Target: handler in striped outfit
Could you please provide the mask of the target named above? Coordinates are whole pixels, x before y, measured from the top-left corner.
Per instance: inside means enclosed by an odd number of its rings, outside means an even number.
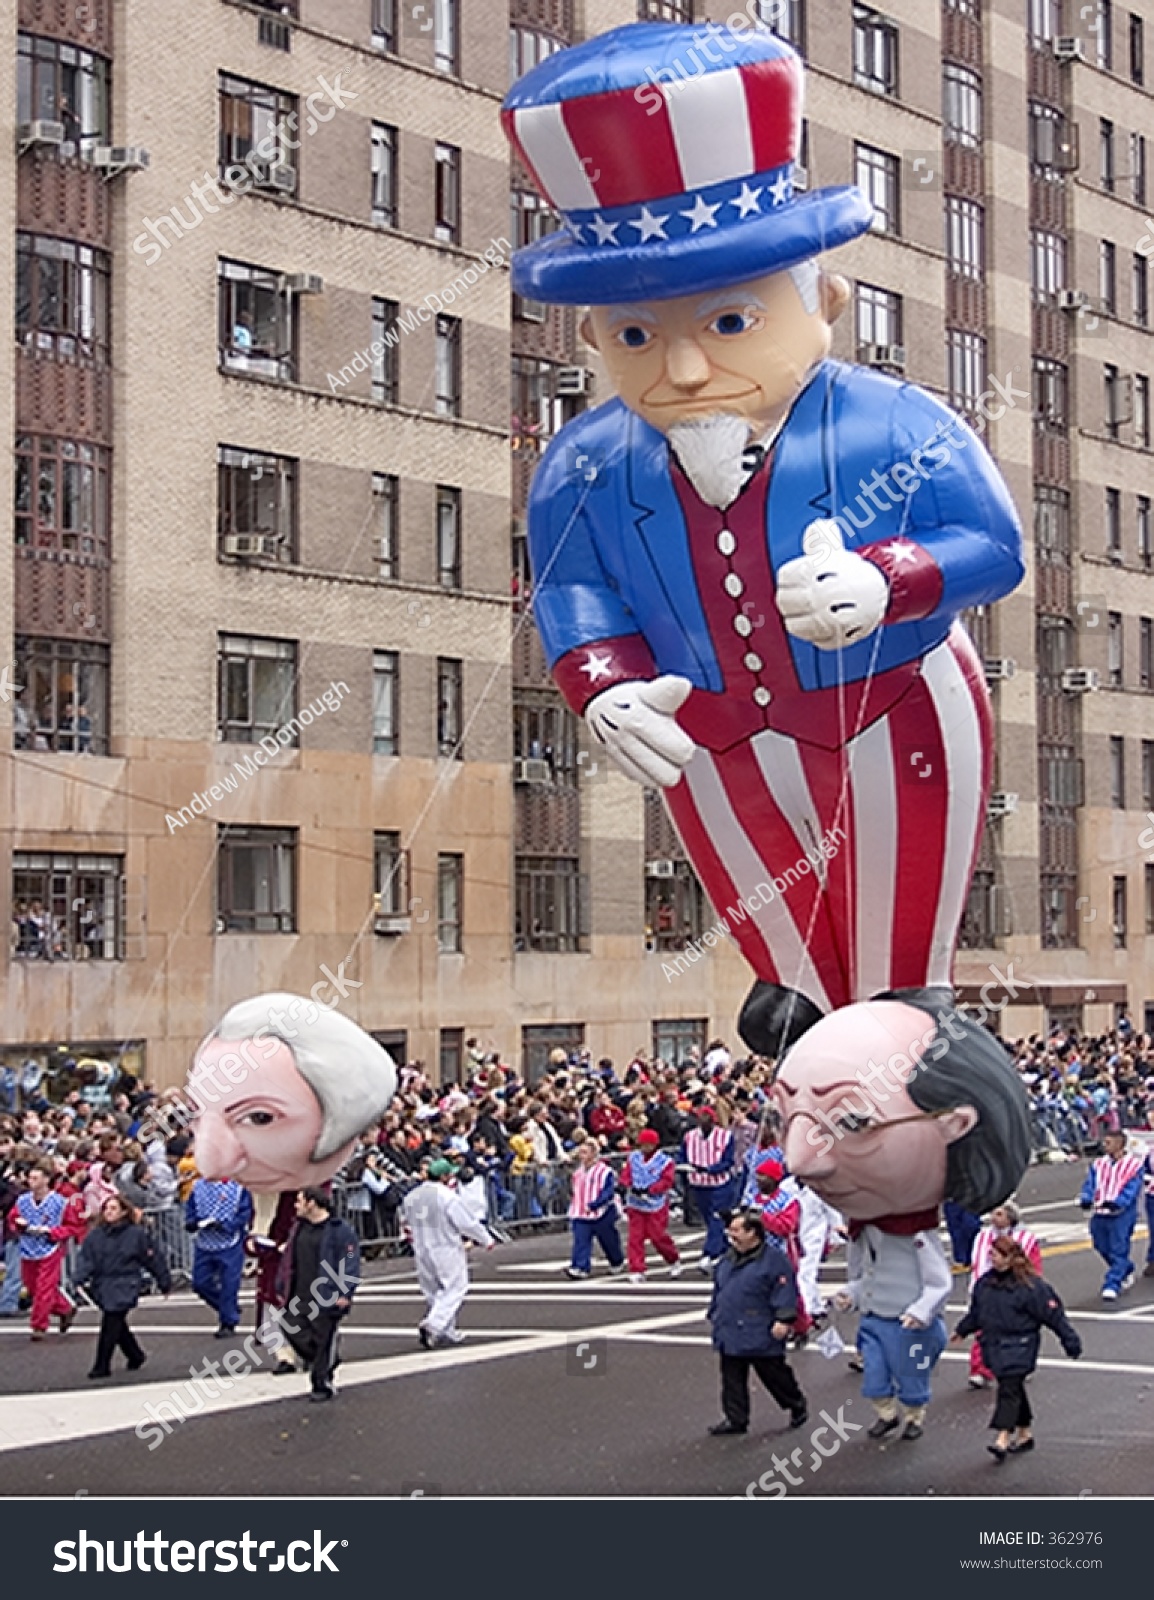
[[[692,1197],[706,1225],[706,1236],[698,1265],[701,1271],[709,1273],[727,1249],[726,1231],[727,1215],[734,1206],[737,1186],[733,1136],[728,1130],[717,1125],[714,1112],[706,1106],[698,1112],[697,1127],[687,1131],[681,1147],[679,1161],[688,1168],[687,1181]]]
[[[643,1128],[638,1135],[638,1147],[628,1155],[623,1172],[624,1197],[628,1224],[627,1252],[631,1283],[642,1283],[645,1279],[647,1241],[652,1243],[657,1252],[670,1266],[670,1277],[678,1277],[683,1269],[679,1253],[669,1231],[669,1201],[676,1174],[674,1158],[659,1150],[659,1135],[654,1129]]]
[[[600,1149],[596,1140],[588,1138],[577,1147],[575,1168],[571,1182],[571,1200],[568,1213],[572,1231],[572,1252],[567,1274],[572,1280],[587,1279],[591,1276],[593,1242],[595,1238],[609,1261],[611,1274],[617,1275],[624,1271],[625,1261],[617,1226],[616,1177],[607,1163],[600,1159]]]
[[[1092,1163],[1081,1192],[1080,1205],[1090,1213],[1090,1231],[1094,1247],[1108,1265],[1101,1296],[1105,1300],[1114,1300],[1134,1283],[1135,1271],[1130,1257],[1131,1241],[1137,1219],[1138,1203],[1143,1184],[1144,1158],[1126,1152],[1126,1134],[1120,1130],[1104,1134],[1104,1154]]]
[[[992,1253],[995,1239],[1008,1237],[1020,1246],[1038,1276],[1042,1277],[1042,1259],[1039,1241],[1029,1229],[1020,1226],[1020,1213],[1016,1204],[1008,1199],[990,1212],[988,1225],[982,1228],[975,1238],[971,1256],[970,1273],[971,1301],[974,1287],[993,1267]],[[976,1335],[971,1345],[969,1387],[979,1390],[995,1383],[995,1375],[985,1363],[980,1335]]]

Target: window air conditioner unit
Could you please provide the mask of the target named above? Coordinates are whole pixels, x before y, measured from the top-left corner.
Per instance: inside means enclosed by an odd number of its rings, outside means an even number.
[[[278,537],[266,535],[241,534],[224,536],[222,546],[224,554],[235,556],[252,556],[275,557],[278,553],[281,541]]]
[[[904,346],[893,344],[870,344],[860,347],[859,358],[862,364],[873,367],[893,367],[904,369],[906,362],[906,350]]]
[[[289,194],[295,193],[297,182],[296,170],[288,165],[259,161],[250,163],[254,188],[261,191]]]
[[[1100,686],[1100,674],[1095,668],[1071,667],[1062,671],[1061,686],[1064,691],[1079,694],[1097,691]]]
[[[397,936],[411,933],[411,916],[379,912],[374,915],[374,933],[383,936]]]
[[[546,784],[552,782],[552,770],[548,761],[537,758],[517,759],[514,764],[514,782],[525,784]]]
[[[23,150],[35,145],[44,145],[59,146],[65,142],[65,127],[62,122],[42,120],[19,124],[17,135],[18,142]]]
[[[1081,38],[1074,36],[1060,36],[1053,39],[1052,43],[1054,56],[1057,60],[1065,62],[1084,61],[1085,57],[1084,45]]]
[[[559,396],[585,396],[589,391],[591,375],[588,368],[573,366],[558,368],[556,375],[555,393]]]
[[[984,671],[988,683],[1007,681],[1015,676],[1017,663],[1013,658],[985,658],[984,663]]]
[[[1065,311],[1079,311],[1090,305],[1090,298],[1085,291],[1078,289],[1061,289],[1056,292],[1055,299],[1058,309]]]
[[[675,877],[677,864],[675,860],[670,858],[651,860],[646,867],[646,876],[655,879],[670,879]]]
[[[987,812],[988,817],[992,819],[1005,817],[1017,812],[1019,797],[1017,793],[1001,791],[990,794]]]
[[[807,168],[800,164],[794,164],[791,175],[793,191],[798,192],[805,192],[809,186],[809,176]]]
[[[115,176],[123,172],[144,170],[150,167],[150,152],[142,147],[120,146],[96,146],[92,153],[91,160],[93,167],[106,170],[108,176]]]
[[[316,295],[324,292],[324,280],[321,275],[309,273],[284,274],[281,279],[281,288],[285,293],[300,295]]]

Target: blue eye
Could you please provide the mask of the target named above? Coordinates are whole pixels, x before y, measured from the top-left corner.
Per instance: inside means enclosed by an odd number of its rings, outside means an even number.
[[[710,325],[711,330],[723,336],[732,336],[748,331],[752,324],[752,319],[742,312],[735,311],[721,313]]]
[[[652,336],[647,330],[638,325],[629,325],[620,330],[617,336],[620,342],[630,348],[638,349],[643,348],[651,342]]]

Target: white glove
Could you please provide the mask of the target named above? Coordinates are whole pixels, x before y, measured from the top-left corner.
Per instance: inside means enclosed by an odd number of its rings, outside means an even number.
[[[665,675],[650,681],[629,681],[599,693],[587,705],[584,716],[591,731],[625,774],[641,784],[673,787],[698,747],[676,722],[674,715],[693,689],[691,683],[681,676]]]
[[[845,551],[842,530],[832,518],[811,522],[803,537],[804,555],[786,563],[778,570],[776,601],[788,633],[827,651],[858,642],[873,633],[883,619],[889,600],[889,585],[882,571],[854,551]]]

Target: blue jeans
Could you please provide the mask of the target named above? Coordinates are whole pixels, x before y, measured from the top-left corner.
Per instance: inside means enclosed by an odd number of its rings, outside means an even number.
[[[5,1277],[0,1289],[0,1316],[14,1316],[18,1311],[21,1281],[19,1239],[12,1239],[5,1242],[4,1249]]]
[[[913,1408],[927,1405],[931,1397],[931,1373],[947,1342],[946,1324],[939,1315],[928,1328],[904,1328],[898,1318],[883,1318],[868,1312],[861,1319],[856,1343],[864,1363],[862,1394],[866,1399],[888,1399],[896,1396],[901,1404]]]
[[[971,1263],[974,1242],[981,1227],[981,1217],[946,1199],[943,1207],[944,1219],[950,1236],[952,1253],[956,1264],[968,1267]]]
[[[240,1321],[239,1293],[244,1263],[243,1241],[238,1241],[235,1245],[223,1251],[209,1251],[201,1247],[195,1248],[192,1279],[193,1290],[216,1312],[221,1326],[236,1327]]]
[[[1092,1215],[1090,1221],[1091,1238],[1095,1249],[1108,1265],[1103,1286],[1120,1292],[1124,1280],[1134,1271],[1130,1256],[1131,1240],[1137,1218],[1137,1204],[1121,1214],[1110,1216]]]
[[[611,1213],[597,1219],[571,1219],[572,1239],[571,1267],[582,1272],[590,1272],[592,1263],[592,1246],[595,1239],[599,1243],[611,1266],[621,1266],[625,1260],[615,1218]]]
[[[724,1220],[720,1213],[731,1210],[734,1204],[736,1183],[733,1179],[720,1186],[691,1186],[690,1191],[694,1202],[701,1215],[706,1227],[706,1236],[703,1248],[704,1255],[714,1260],[719,1259],[725,1252],[727,1245]]]

